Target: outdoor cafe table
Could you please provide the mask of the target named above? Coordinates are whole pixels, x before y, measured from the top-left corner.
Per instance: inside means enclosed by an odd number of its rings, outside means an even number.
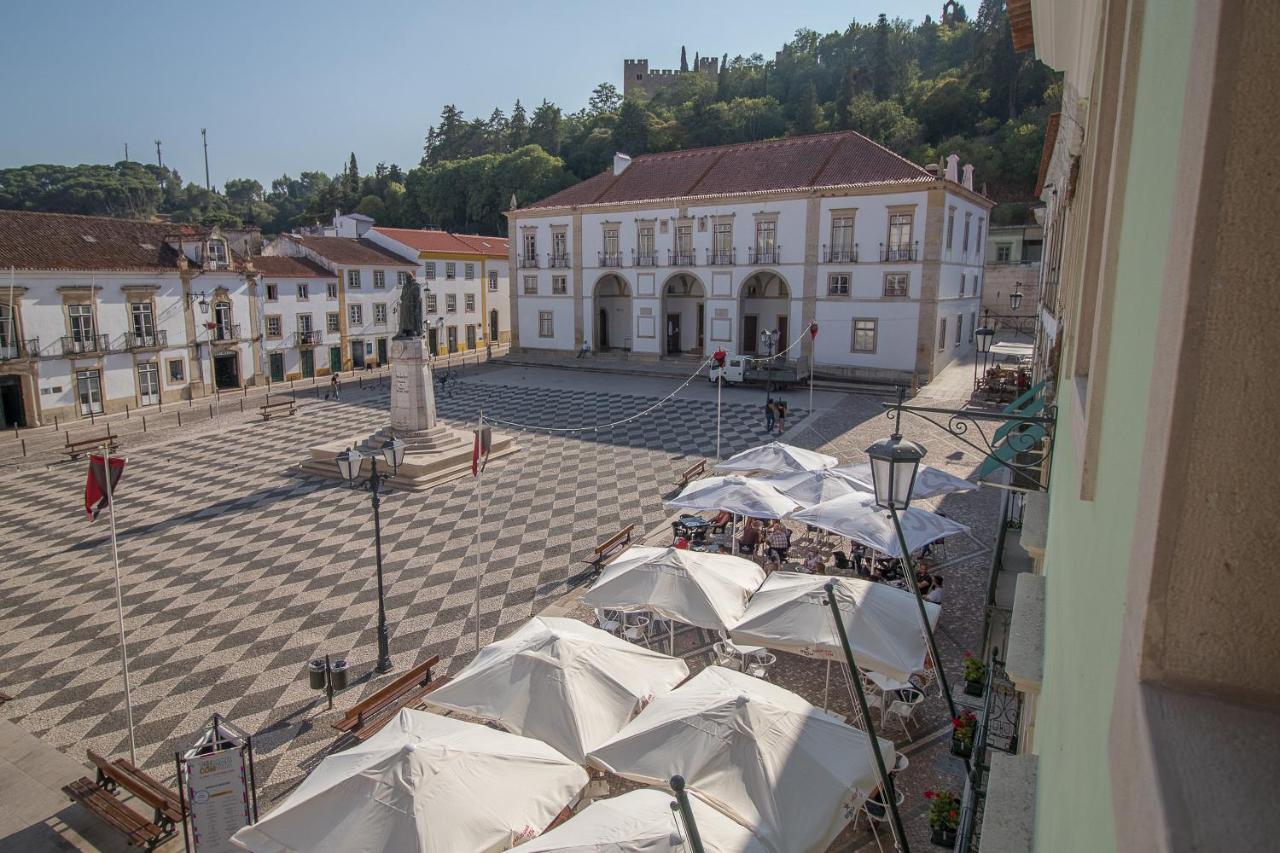
[[[887,692],[891,691],[895,691],[906,688],[914,688],[914,685],[909,682],[903,682],[870,670],[862,670],[868,679],[883,691]]]

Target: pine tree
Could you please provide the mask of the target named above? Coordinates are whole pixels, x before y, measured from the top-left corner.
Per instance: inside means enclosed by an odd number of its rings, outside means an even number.
[[[528,143],[529,126],[526,112],[519,99],[515,103],[511,117],[508,123],[508,144],[511,150],[519,149]]]
[[[821,122],[822,113],[817,97],[816,85],[811,81],[804,85],[796,108],[794,127],[797,134],[806,134],[816,132]]]
[[[889,97],[891,89],[891,73],[889,53],[889,43],[890,29],[886,14],[881,13],[877,20],[872,51],[872,86],[875,97],[879,100],[883,100]]]
[[[680,63],[680,72],[688,72],[689,68],[685,46],[682,45]]]
[[[645,153],[648,149],[649,139],[649,118],[643,106],[635,98],[626,98],[618,111],[617,121],[612,131],[613,150],[634,156]]]
[[[840,129],[849,129],[851,125],[851,103],[856,94],[856,74],[852,62],[847,62],[841,80],[840,88],[834,105],[836,126]]]
[[[695,57],[694,61],[693,68],[696,71],[700,70],[700,57],[698,52],[695,52]]]

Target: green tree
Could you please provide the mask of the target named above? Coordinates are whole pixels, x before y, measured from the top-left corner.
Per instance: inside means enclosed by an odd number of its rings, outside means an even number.
[[[598,85],[593,91],[588,104],[589,115],[598,116],[605,113],[613,113],[618,111],[622,102],[622,96],[612,83],[605,82]]]
[[[690,71],[685,47],[682,44],[680,59],[680,72],[686,72]]]
[[[818,102],[816,86],[813,82],[808,82],[803,87],[794,112],[793,127],[796,134],[808,134],[816,132],[820,127],[822,120],[822,112]]]
[[[371,217],[380,224],[385,224],[386,214],[386,206],[381,198],[376,195],[370,194],[361,199],[355,208],[355,212]]]
[[[556,155],[560,152],[562,115],[560,108],[549,101],[544,99],[540,106],[535,110],[530,126],[529,141],[540,146],[550,154]]]
[[[643,105],[633,98],[627,98],[622,102],[612,133],[612,144],[614,149],[634,156],[648,152],[649,143],[649,116]]]
[[[515,150],[527,144],[529,128],[526,112],[518,98],[515,103],[508,127],[508,150]]]
[[[871,57],[871,69],[872,89],[873,93],[878,100],[885,100],[891,95],[892,75],[889,40],[890,36],[890,29],[887,16],[882,12],[877,20]]]

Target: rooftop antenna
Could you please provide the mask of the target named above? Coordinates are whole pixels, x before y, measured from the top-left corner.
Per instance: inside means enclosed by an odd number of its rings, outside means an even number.
[[[211,184],[209,174],[207,139],[207,130],[203,127],[201,131],[204,154],[204,161],[206,177],[206,189],[211,191]]]

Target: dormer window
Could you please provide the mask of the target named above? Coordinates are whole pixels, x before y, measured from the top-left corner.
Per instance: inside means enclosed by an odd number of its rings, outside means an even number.
[[[211,265],[225,265],[227,262],[227,251],[225,242],[221,240],[209,240],[207,246],[207,254],[208,260]]]

